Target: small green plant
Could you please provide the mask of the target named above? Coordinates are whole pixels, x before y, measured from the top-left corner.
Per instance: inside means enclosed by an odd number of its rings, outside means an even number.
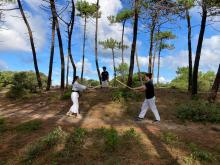
[[[177,134],[176,136],[174,133],[170,132],[163,132],[161,136],[162,141],[166,143],[167,144],[173,144],[177,142],[178,140]]]
[[[71,93],[73,92],[69,91],[67,91],[61,96],[61,100],[67,100],[71,98]]]
[[[15,128],[16,131],[24,133],[30,133],[32,132],[40,129],[42,125],[42,121],[40,120],[34,120],[26,122],[25,122],[19,125]]]
[[[6,130],[5,119],[4,118],[0,118],[0,134],[6,131],[7,129]]]
[[[188,120],[196,122],[204,122],[219,123],[220,121],[220,113],[219,108],[220,110],[220,104],[211,104],[205,101],[201,100],[197,101],[192,101],[186,104],[185,102],[183,105],[179,105],[177,108],[177,117],[182,120]]]
[[[127,89],[120,88],[120,89],[115,90],[112,94],[112,100],[116,102],[120,102],[127,101],[132,99],[133,100],[138,100],[143,97],[141,96],[143,95],[136,93],[135,93],[131,91],[130,91]]]
[[[81,145],[82,146],[84,144],[86,135],[87,133],[86,129],[80,128],[76,128],[72,134],[71,133],[68,139],[68,145],[73,145],[73,146],[77,145]]]
[[[108,151],[112,152],[116,150],[118,146],[119,142],[119,136],[117,130],[116,130],[113,128],[109,129],[106,129],[104,132],[104,142],[106,151]]]
[[[204,161],[212,162],[215,161],[216,158],[209,152],[201,149],[197,147],[197,145],[193,143],[190,143],[188,146],[191,151],[191,153],[190,157],[195,160]]]
[[[49,150],[58,144],[64,139],[65,135],[61,128],[56,128],[46,136],[34,143],[29,145],[28,146],[26,149],[25,154],[24,152],[23,162],[27,164],[32,164],[34,160],[38,157],[42,155]]]

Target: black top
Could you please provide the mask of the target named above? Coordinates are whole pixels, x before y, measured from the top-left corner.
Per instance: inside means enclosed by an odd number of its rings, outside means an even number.
[[[146,92],[146,99],[151,99],[155,96],[154,91],[154,86],[152,81],[147,81],[149,82],[145,83],[146,89],[145,94]]]
[[[101,77],[102,77],[102,81],[104,81],[108,80],[109,74],[107,71],[103,71],[105,72],[102,72]]]

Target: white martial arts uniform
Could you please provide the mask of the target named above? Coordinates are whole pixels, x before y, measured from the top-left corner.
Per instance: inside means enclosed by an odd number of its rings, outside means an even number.
[[[108,81],[106,80],[107,81],[102,81],[102,86],[103,88],[107,88],[109,85]]]
[[[146,91],[146,98],[142,105],[140,115],[139,113],[139,118],[143,119],[144,118],[146,114],[148,109],[150,108],[154,115],[157,121],[160,121],[160,116],[157,109],[155,102],[154,89],[153,83],[154,82],[150,81],[146,83],[144,87],[145,87]]]
[[[73,104],[70,109],[69,112],[79,114],[79,103],[78,99],[79,97],[79,93],[77,92],[72,92],[71,97]],[[86,86],[79,84],[77,81],[73,84],[72,91],[77,91],[81,92],[86,89]]]

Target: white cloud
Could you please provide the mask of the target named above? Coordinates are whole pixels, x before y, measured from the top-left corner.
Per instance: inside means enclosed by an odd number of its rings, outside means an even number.
[[[5,19],[4,17],[5,22],[2,28],[3,28],[0,32],[0,39],[2,42],[0,46],[0,51],[23,51],[27,52],[31,51],[31,48],[29,38],[27,32],[28,32],[23,20],[21,17],[20,12],[19,10],[15,10],[11,11],[8,11],[5,15]],[[25,1],[29,4],[31,4],[31,9],[35,9],[37,12],[34,14],[27,11],[25,12],[28,20],[32,29],[35,42],[35,43],[37,50],[42,50],[46,42],[47,25],[48,25],[45,21],[45,17],[46,17],[45,13],[40,10],[39,7],[40,4],[38,0],[32,0],[30,1]],[[7,8],[12,8],[16,6],[14,5],[9,4],[11,5],[4,6]]]
[[[97,74],[96,69],[95,71],[92,67],[92,63],[86,58],[85,57],[84,66],[84,76],[86,74],[91,75],[89,76],[96,75]],[[79,71],[81,74],[82,62],[83,61],[80,61],[76,63],[77,71]]]
[[[4,61],[0,60],[0,71],[8,69],[8,67],[6,63]]]
[[[212,36],[209,38],[205,38],[204,41],[203,47],[200,60],[200,64],[199,69],[203,71],[207,71],[209,70],[216,71],[219,65],[220,61],[220,44],[219,46],[220,40],[220,35],[214,35],[216,36]],[[161,67],[167,68],[174,69],[176,70],[178,66],[179,67],[188,66],[188,51],[186,50],[181,50],[177,55],[167,56],[161,58]],[[194,53],[193,56],[193,60],[194,62],[195,55]]]

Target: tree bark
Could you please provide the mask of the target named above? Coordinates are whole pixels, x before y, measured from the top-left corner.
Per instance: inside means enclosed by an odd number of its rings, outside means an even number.
[[[116,71],[115,60],[115,56],[114,49],[112,49],[113,63],[114,73],[114,77],[116,80]]]
[[[98,11],[99,7],[99,0],[97,0],[97,6],[96,4],[97,9],[96,14],[96,24],[95,39],[95,59],[96,67],[98,75],[100,86],[102,82],[101,81],[101,76],[99,68],[98,57],[98,24],[99,10]]]
[[[203,4],[202,20],[201,23],[200,32],[198,42],[196,53],[196,55],[194,65],[193,74],[192,91],[192,95],[196,95],[198,91],[198,72],[200,59],[202,48],[203,41],[204,37],[205,30],[206,28],[207,14],[207,10],[205,4]]]
[[[192,85],[192,52],[191,37],[191,19],[190,17],[188,8],[187,7],[186,12],[187,23],[188,29],[188,54],[189,66],[188,81],[188,91],[191,91]]]
[[[124,64],[124,45],[123,47],[124,43],[124,34],[126,19],[124,22],[123,20],[123,24],[122,35],[122,39],[121,43],[122,47],[122,64]]]
[[[157,79],[157,85],[159,85],[160,71],[160,64],[161,50],[161,45],[163,41],[162,40],[161,38],[160,42],[160,46],[158,56],[158,66]]]
[[[68,85],[69,77],[68,79],[69,75],[69,53],[67,56],[67,68],[66,81],[66,89],[68,89]]]
[[[31,45],[32,52],[33,56],[34,66],[37,79],[39,88],[42,89],[42,85],[40,73],[38,67],[37,57],[36,52],[35,46],[33,38],[33,34],[31,28],[27,19],[23,10],[23,8],[20,0],[17,0],[17,1],[19,8],[20,12],[25,23],[28,30],[29,37]]]
[[[129,72],[127,85],[130,86],[132,85],[133,74],[134,64],[134,60],[136,48],[137,35],[138,27],[138,6],[139,0],[135,0],[135,6],[134,19],[133,34],[133,39],[131,53],[130,59],[130,63]]]
[[[152,54],[154,43],[153,45],[154,41],[154,34],[156,23],[157,16],[154,16],[152,22],[150,33],[150,45],[149,56],[149,60],[148,73],[152,73]]]
[[[220,63],[219,66],[216,76],[214,83],[212,87],[212,88],[209,98],[208,97],[209,102],[214,102],[216,99],[220,84]]]
[[[154,80],[154,69],[156,57],[157,49],[158,45],[158,41],[156,41],[156,44],[154,49],[154,53],[152,67],[152,77]]]
[[[61,66],[61,87],[60,87],[62,91],[64,90],[65,86],[65,62],[64,57],[63,46],[61,34],[59,26],[59,24],[57,16],[56,8],[54,0],[50,0],[51,11],[53,16],[53,18],[55,21],[56,28],[57,34],[59,45],[60,52]]]
[[[83,44],[83,51],[82,64],[81,77],[81,81],[83,81],[84,68],[85,54],[85,49],[86,35],[86,25],[87,17],[85,16],[84,20],[85,18],[84,22],[85,20],[84,27],[84,31]]]
[[[136,51],[136,60],[138,71],[138,73],[139,79],[142,85],[143,85],[142,77],[139,63],[138,55],[137,48]]]
[[[50,56],[49,71],[48,75],[47,86],[46,90],[49,91],[51,86],[52,75],[53,67],[54,50],[55,40],[55,29],[56,31],[55,22],[53,18],[52,23],[52,34],[51,45]]]
[[[76,75],[76,64],[75,66],[74,60],[72,54],[72,44],[71,46],[72,40],[72,36],[73,30],[75,19],[75,7],[74,0],[71,0],[72,4],[71,20],[68,28],[68,53],[73,69],[73,80]]]

